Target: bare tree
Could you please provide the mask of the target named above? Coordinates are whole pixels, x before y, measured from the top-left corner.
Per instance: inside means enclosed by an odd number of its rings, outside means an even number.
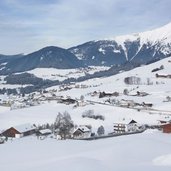
[[[67,135],[69,137],[71,133],[71,131],[74,126],[73,121],[72,122],[71,117],[69,113],[65,111],[63,114],[59,112],[56,118],[54,125],[54,127],[57,132],[61,137],[62,139],[66,139]]]

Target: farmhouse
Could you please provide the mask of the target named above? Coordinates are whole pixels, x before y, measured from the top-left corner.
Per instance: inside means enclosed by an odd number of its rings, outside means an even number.
[[[22,124],[24,125],[15,126],[17,127],[12,127],[6,130],[1,134],[6,137],[10,137],[17,138],[30,135],[34,134],[36,131],[36,127],[30,124]]]
[[[91,131],[88,127],[84,126],[80,126],[76,128],[73,133],[73,138],[78,139],[83,138],[87,138],[91,136]]]
[[[62,103],[63,103],[67,105],[73,104],[77,102],[75,99],[67,98],[65,99],[61,99],[57,102]]]
[[[137,96],[143,97],[149,95],[148,93],[144,92],[137,91]]]
[[[121,99],[123,100],[119,101],[119,106],[124,107],[132,107],[136,106],[136,104],[133,100],[129,100]]]
[[[156,74],[156,77],[159,78],[171,78],[171,75],[170,74],[166,75],[162,75]]]
[[[147,103],[143,102],[142,105],[143,107],[147,107],[148,108],[153,106],[153,104],[151,103]]]
[[[110,97],[115,96],[115,97],[119,96],[119,93],[117,92],[112,93],[100,92],[99,97],[100,98],[106,97]]]

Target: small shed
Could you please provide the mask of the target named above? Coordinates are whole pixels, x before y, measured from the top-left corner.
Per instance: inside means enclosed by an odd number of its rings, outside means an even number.
[[[171,123],[169,123],[161,125],[162,131],[163,129],[163,133],[171,133]]]
[[[30,124],[22,124],[24,125],[15,126],[8,129],[3,132],[2,135],[6,137],[20,138],[21,137],[31,135],[35,133],[36,131],[36,127]]]

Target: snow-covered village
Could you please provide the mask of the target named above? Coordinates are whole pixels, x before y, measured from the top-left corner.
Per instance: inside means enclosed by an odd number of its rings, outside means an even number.
[[[169,0],[163,1],[157,0],[141,1],[129,0],[130,4],[125,4],[123,0],[115,0],[99,1],[100,3],[73,0],[69,2],[65,0],[61,1],[41,1],[1,0],[0,5],[0,27],[2,40],[0,40],[0,152],[0,171],[91,171],[130,171],[135,170],[170,171],[171,167],[171,50],[171,15],[167,12],[170,4]],[[54,36],[57,32],[54,27],[56,22],[63,23],[57,34],[58,40]],[[123,21],[134,18],[137,23],[136,27]],[[98,26],[96,31],[84,32],[88,24],[93,28]],[[109,16],[120,15],[121,20],[115,17],[115,23],[111,22]],[[110,29],[98,23],[100,14],[100,23],[108,22]],[[140,8],[148,12],[148,17],[143,13],[138,15]],[[73,18],[72,22],[65,16],[66,12]],[[87,23],[86,16],[90,14],[91,22]],[[59,18],[66,17],[67,24]],[[160,3],[151,9],[151,4]],[[100,26],[106,32],[98,31]],[[91,36],[84,39],[83,34]],[[80,15],[81,23],[74,21],[79,19]],[[139,20],[135,16],[141,17],[143,21]],[[46,30],[42,29],[46,22]],[[68,34],[72,30],[73,37]],[[40,30],[40,35],[34,30]],[[46,33],[54,37],[47,37]],[[9,25],[11,21],[15,26]],[[74,23],[78,26],[71,27]],[[66,33],[64,28],[69,28]],[[70,40],[71,44],[66,45]],[[80,27],[84,25],[84,30]],[[82,23],[83,19],[86,25]],[[103,38],[106,36],[111,38]],[[26,53],[18,53],[22,51]]]

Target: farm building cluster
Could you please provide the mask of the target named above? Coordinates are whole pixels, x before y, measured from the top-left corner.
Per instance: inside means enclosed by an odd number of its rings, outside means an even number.
[[[0,136],[0,145],[9,139],[17,138],[21,138],[27,136],[34,135],[41,139],[43,139],[49,136],[52,138],[58,139],[62,139],[60,137],[55,130],[44,128],[46,129],[39,129],[36,125],[28,124],[22,124],[24,125],[14,126],[9,128],[5,130],[1,131]],[[139,132],[148,128],[156,128],[160,130],[164,133],[171,133],[171,121],[159,121],[158,125],[152,126],[151,127],[149,126],[138,124],[137,121],[133,120],[126,121],[122,120],[124,121],[118,122],[113,124],[113,132],[112,132],[107,135],[103,135],[103,136],[114,135],[119,135]],[[76,126],[72,129],[71,134],[66,138],[73,139],[85,139],[90,138],[95,136],[99,136],[92,132],[92,128],[86,125],[79,125],[81,126]]]

